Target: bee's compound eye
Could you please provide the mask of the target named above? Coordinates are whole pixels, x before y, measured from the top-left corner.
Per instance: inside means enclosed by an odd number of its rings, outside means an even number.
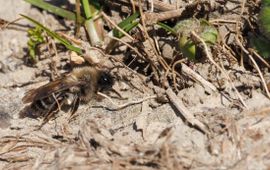
[[[105,83],[109,81],[107,77],[103,77],[103,80]]]
[[[113,79],[111,75],[107,73],[102,73],[102,74],[98,83],[98,84],[102,90],[107,89],[111,87],[112,87],[113,83]]]

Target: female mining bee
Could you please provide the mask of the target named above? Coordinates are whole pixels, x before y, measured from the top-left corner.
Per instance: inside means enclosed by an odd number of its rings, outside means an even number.
[[[70,109],[71,116],[76,112],[78,108],[80,103],[86,103],[90,101],[94,97],[98,91],[102,91],[109,90],[112,86],[114,82],[112,77],[108,71],[103,71],[93,67],[83,67],[79,68],[76,68],[69,74],[60,79],[50,82],[36,89],[28,91],[22,99],[23,103],[31,103],[23,109],[20,113],[20,118],[29,117],[36,118],[40,117],[44,117],[43,125],[47,122],[62,108],[66,106]]]

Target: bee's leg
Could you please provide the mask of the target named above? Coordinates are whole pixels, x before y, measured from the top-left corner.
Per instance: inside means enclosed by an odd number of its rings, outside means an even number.
[[[44,118],[42,123],[39,128],[43,127],[43,125],[45,125],[53,116],[59,112],[62,105],[63,105],[63,101],[59,102],[54,102],[47,113],[44,115]]]
[[[80,99],[79,96],[76,95],[74,99],[72,104],[71,113],[69,119],[69,123],[74,117],[74,115],[78,109],[80,103]]]
[[[48,112],[44,118],[42,123],[39,127],[40,130],[54,115],[59,111],[57,110],[53,110],[55,111]]]
[[[59,103],[57,98],[59,97],[59,93],[57,96],[53,93],[52,95],[58,107],[58,111],[60,111],[62,106],[63,105]]]

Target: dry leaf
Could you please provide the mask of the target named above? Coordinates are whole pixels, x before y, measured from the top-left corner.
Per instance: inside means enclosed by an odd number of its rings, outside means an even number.
[[[70,59],[72,63],[80,65],[81,64],[85,62],[84,58],[80,56],[76,53],[72,51],[70,55]]]

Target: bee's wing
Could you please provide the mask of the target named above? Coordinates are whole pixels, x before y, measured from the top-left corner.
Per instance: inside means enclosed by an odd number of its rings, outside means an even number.
[[[65,78],[53,81],[46,84],[36,89],[31,90],[26,93],[22,100],[24,104],[25,103],[29,103],[48,96],[52,94],[52,93],[56,93],[78,85],[82,83],[73,79],[71,79],[67,77],[65,77]]]

